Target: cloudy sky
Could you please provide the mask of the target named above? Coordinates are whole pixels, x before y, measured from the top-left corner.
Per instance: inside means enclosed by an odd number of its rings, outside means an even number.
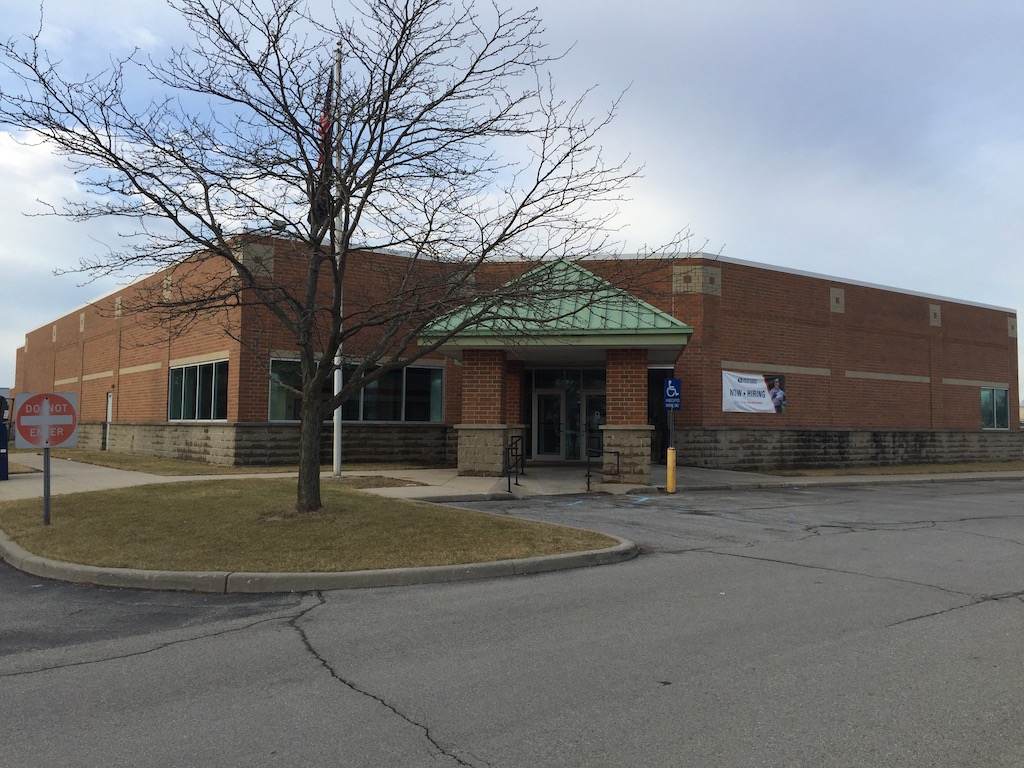
[[[646,167],[621,215],[629,247],[661,243],[688,226],[695,245],[731,257],[1018,310],[1024,300],[1024,62],[1024,4],[1018,0],[680,0],[537,0],[552,49],[575,46],[554,72],[561,90],[572,93],[596,84],[594,108],[628,88],[618,118],[603,138],[611,156],[629,155]],[[0,130],[0,386],[13,385],[15,351],[29,331],[116,287],[112,282],[81,285],[81,277],[52,274],[117,238],[114,226],[84,226],[30,215],[43,210],[36,201],[76,196],[75,179],[44,148],[24,146]],[[81,0],[46,0],[46,43],[58,58],[92,69],[135,45],[155,55],[181,39],[184,30],[160,0],[108,0],[101,15]],[[38,0],[6,0],[4,35],[34,30],[38,20]]]

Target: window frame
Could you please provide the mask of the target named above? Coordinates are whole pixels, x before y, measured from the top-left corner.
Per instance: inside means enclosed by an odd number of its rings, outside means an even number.
[[[410,365],[388,372],[385,376],[363,388],[343,405],[343,421],[355,423],[400,424],[444,424],[444,363],[433,364]],[[393,376],[399,376],[398,419],[365,419],[368,410],[375,406],[367,401],[367,389],[373,395],[381,390],[381,381]],[[427,408],[431,418],[427,420],[409,420],[409,374],[410,369],[417,372],[429,370],[427,401]],[[274,366],[279,363],[299,364],[297,358],[276,357],[271,359],[268,386],[268,420],[277,423],[296,423],[298,419],[274,419],[272,409],[275,387],[285,389],[275,381]],[[333,387],[333,379],[329,379],[325,384],[325,392],[329,394]],[[395,405],[392,387],[391,404]],[[413,404],[422,408],[422,403]]]
[[[168,422],[211,422],[228,420],[228,385],[230,374],[229,359],[222,359],[171,367],[168,374],[167,417]]]
[[[1009,430],[1011,421],[1010,416],[1010,406],[1009,389],[1002,387],[980,387],[982,429],[988,431],[1004,431]]]

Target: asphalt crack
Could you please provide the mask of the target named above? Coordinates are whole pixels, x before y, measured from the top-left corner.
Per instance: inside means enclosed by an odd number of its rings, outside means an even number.
[[[956,529],[940,528],[939,529],[944,531],[973,536],[980,538],[1012,544],[1018,546],[1024,546],[1024,542],[1015,539],[984,534],[971,531]]]
[[[327,603],[320,591],[314,593],[319,602],[291,619],[287,622],[298,634],[306,650],[328,673],[332,678],[353,692],[373,700],[407,723],[422,731],[435,757],[439,755],[449,758],[459,765],[469,768],[477,768],[477,764],[468,762],[458,755],[446,749],[436,740],[428,726],[413,719],[380,696],[361,688],[341,675],[315,648],[306,631],[299,623],[309,612]],[[484,761],[479,760],[484,765],[490,765]]]
[[[1016,539],[985,534],[967,530],[943,527],[954,524],[961,524],[981,520],[1017,519],[1018,515],[1004,516],[970,517],[957,519],[885,523],[826,523],[804,526],[803,530],[812,535],[821,535],[823,529],[837,534],[875,532],[904,532],[924,530],[938,530],[946,532],[967,535],[1024,547],[1024,542]]]
[[[890,628],[962,610],[966,608],[970,608],[987,603],[1008,600],[1017,600],[1024,603],[1024,591],[1019,592],[1005,593],[977,597],[970,602],[963,605],[953,607],[946,609],[904,619],[884,626]]]
[[[780,564],[847,575],[851,575],[912,585],[937,590],[954,596],[970,598],[968,602],[945,609],[907,618],[884,626],[887,629],[904,624],[938,616],[988,603],[1009,600],[1017,600],[1024,603],[1024,590],[980,596],[927,583],[893,577],[808,564],[736,553],[724,552],[711,549],[691,550],[690,551]]]
[[[701,553],[766,562],[828,572],[894,582],[933,589],[952,595],[976,599],[975,595],[927,583],[887,576],[817,565],[737,553],[721,551],[709,548],[697,550],[692,550]]]
[[[286,617],[278,616],[263,618],[240,626],[165,642],[144,650],[92,659],[71,662],[15,672],[0,672],[0,678],[11,678],[39,674],[47,672],[86,666],[111,662],[143,656],[154,653],[179,645],[211,639],[250,629],[263,624],[280,622]],[[302,611],[302,615],[308,612],[309,608]]]
[[[816,535],[821,535],[821,529],[835,529],[840,533],[887,532],[901,532],[932,529],[938,527],[939,523],[932,521],[921,521],[906,523],[824,523],[804,526],[803,530]]]

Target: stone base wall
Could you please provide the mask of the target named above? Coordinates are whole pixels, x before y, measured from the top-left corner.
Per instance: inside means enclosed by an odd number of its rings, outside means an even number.
[[[458,434],[458,471],[461,476],[500,477],[505,473],[505,450],[511,436],[521,436],[524,431],[523,425],[471,425],[458,425],[454,428]]]
[[[223,465],[295,465],[298,461],[298,424],[178,423],[172,424],[110,424],[109,449],[113,452],[185,459]],[[456,458],[456,434],[450,426],[433,424],[344,424],[342,435],[342,462],[407,462],[434,465],[453,465]],[[78,424],[78,447],[94,450],[102,450],[104,425],[100,423]],[[322,436],[321,463],[331,463],[333,455],[333,427],[326,424]]]
[[[726,428],[697,430],[676,429],[677,465],[752,471],[775,469],[1022,460],[1024,456],[1024,431],[965,432],[961,431],[779,430]],[[298,425],[294,424],[113,424],[110,428],[110,451],[186,459],[224,465],[292,465],[298,462]],[[464,445],[460,445],[458,428],[442,425],[345,424],[343,431],[343,462],[407,462],[450,466],[458,463],[461,474],[501,477],[507,435],[522,434],[522,427],[494,426],[462,432]],[[621,474],[615,477],[614,456],[607,454],[605,469],[607,481],[649,483],[651,427],[604,428],[605,450],[621,453]],[[94,450],[102,449],[103,423],[79,423],[78,447]],[[332,459],[332,428],[328,424],[323,432],[322,461],[329,464]]]
[[[603,467],[604,481],[634,484],[649,484],[651,480],[651,444],[654,427],[647,425],[603,425],[601,428],[603,435],[604,462]]]
[[[679,429],[676,433],[677,461],[679,465],[750,471],[781,469],[824,468],[846,466],[865,466],[1022,460],[1024,456],[1024,431],[887,431],[865,430],[765,430],[724,428],[697,430]]]

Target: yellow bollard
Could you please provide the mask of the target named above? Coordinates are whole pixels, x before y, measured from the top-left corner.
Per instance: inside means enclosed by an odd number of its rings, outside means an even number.
[[[676,493],[676,449],[670,446],[667,450],[667,478],[666,491],[669,493]]]

